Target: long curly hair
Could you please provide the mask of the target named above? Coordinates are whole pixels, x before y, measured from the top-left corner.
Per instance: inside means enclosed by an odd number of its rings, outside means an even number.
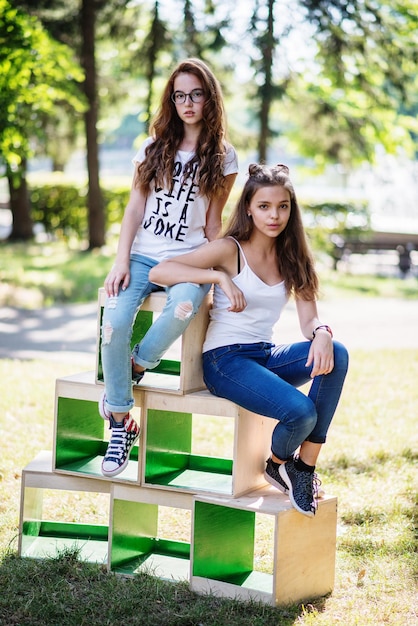
[[[205,100],[203,108],[203,122],[195,154],[185,166],[184,179],[191,177],[196,169],[200,195],[205,195],[211,198],[222,192],[224,184],[224,165],[227,146],[225,139],[226,131],[226,121],[221,86],[209,67],[199,59],[190,58],[180,62],[170,76],[163,92],[159,109],[150,126],[150,134],[155,140],[146,148],[144,161],[138,164],[134,184],[146,194],[153,180],[157,187],[171,187],[176,153],[184,137],[184,126],[171,99],[174,88],[174,81],[180,73],[189,73],[195,75],[201,83],[205,94]]]
[[[291,206],[290,217],[285,229],[276,239],[276,251],[279,270],[283,278],[287,292],[305,300],[315,299],[318,294],[319,281],[314,265],[314,259],[307,240],[302,220],[301,211],[297,201],[293,185],[289,177],[289,171],[286,166],[278,165],[271,167],[253,163],[249,167],[249,175],[241,195],[226,227],[224,235],[233,237],[239,241],[249,241],[254,227],[252,218],[248,216],[247,211],[253,197],[258,189],[269,186],[282,186],[290,193]]]

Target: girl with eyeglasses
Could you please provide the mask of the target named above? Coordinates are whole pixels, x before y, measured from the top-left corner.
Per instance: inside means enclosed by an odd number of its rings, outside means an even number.
[[[101,352],[105,389],[99,403],[99,411],[102,417],[109,420],[112,432],[108,448],[102,463],[102,474],[115,477],[125,469],[131,449],[139,435],[139,428],[129,412],[134,405],[131,383],[140,383],[146,369],[155,369],[166,350],[184,331],[196,313],[210,287],[210,283],[200,284],[176,281],[167,289],[167,302],[163,311],[131,354],[132,327],[138,308],[149,294],[162,288],[149,280],[149,270],[159,262],[196,249],[217,237],[221,227],[221,216],[238,171],[236,151],[226,140],[226,125],[221,87],[209,67],[199,59],[187,59],[179,64],[169,78],[163,92],[159,109],[150,127],[150,136],[143,144],[134,158],[135,170],[130,196],[123,218],[115,263],[106,278],[104,285],[107,296],[103,314]]]
[[[194,252],[165,261],[150,270],[150,279],[157,284],[172,285],[180,281],[189,281],[201,284],[214,284],[213,306],[210,312],[210,321],[203,347],[203,363],[204,379],[210,393],[230,400],[250,411],[278,420],[272,433],[271,456],[267,461],[264,475],[267,481],[289,496],[293,506],[302,514],[312,518],[316,511],[319,482],[315,473],[316,462],[338,403],[348,367],[348,355],[344,345],[333,340],[331,328],[318,319],[317,305],[318,279],[305,235],[300,210],[287,167],[280,165],[274,167],[252,164],[249,168],[249,176],[223,238],[206,244]],[[276,345],[272,344],[273,328],[290,296],[294,296],[301,330],[305,340],[296,343]],[[310,388],[307,394],[297,388],[310,381]]]

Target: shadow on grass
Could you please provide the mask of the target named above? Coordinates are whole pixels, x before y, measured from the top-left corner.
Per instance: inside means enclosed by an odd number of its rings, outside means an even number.
[[[42,626],[46,624],[68,626],[116,624],[148,626],[253,626],[292,625],[306,608],[295,605],[284,608],[277,608],[257,602],[243,602],[207,595],[199,595],[191,591],[187,582],[173,583],[142,573],[128,579],[108,572],[104,566],[82,562],[78,558],[77,551],[65,551],[55,558],[40,560],[21,558],[12,553],[6,553],[0,561],[0,624],[27,626]],[[314,605],[316,610],[322,610],[325,600],[321,599]]]

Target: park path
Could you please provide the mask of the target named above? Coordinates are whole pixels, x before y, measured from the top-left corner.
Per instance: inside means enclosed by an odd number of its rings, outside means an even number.
[[[28,310],[9,307],[0,307],[0,358],[31,359],[45,359],[70,362],[72,360],[94,370],[95,365],[97,326],[97,302],[85,304],[75,304],[56,306],[35,310]],[[320,319],[332,327],[335,338],[345,343],[348,349],[358,349],[373,350],[381,348],[418,348],[418,300],[353,298],[319,302]],[[286,343],[301,339],[294,302],[290,302],[275,329],[274,339],[278,343]]]

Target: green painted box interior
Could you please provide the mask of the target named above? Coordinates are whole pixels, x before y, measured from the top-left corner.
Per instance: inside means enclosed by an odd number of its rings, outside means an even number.
[[[255,536],[256,513],[252,511],[222,506],[222,505],[196,501],[194,512],[193,568],[192,576],[202,577],[272,594],[273,576],[257,570],[254,566]]]
[[[232,474],[233,462],[229,459],[192,454],[193,414],[189,413],[149,409],[147,413],[147,426],[145,472],[145,483],[149,484],[195,490],[206,490],[227,494],[231,493],[232,485]]]
[[[116,499],[113,502],[113,513],[112,544],[110,562],[111,570],[125,575],[134,574],[142,570],[158,575],[160,578],[177,579],[189,578],[190,544],[170,538],[158,537],[158,522],[159,508],[158,504],[142,503]]]
[[[77,549],[81,560],[91,562],[106,563],[108,551],[108,526],[101,525],[35,520],[25,520],[22,525],[22,543],[21,556],[35,558],[46,558],[55,557],[66,550]]]
[[[131,350],[138,343],[139,343],[153,323],[154,315],[153,311],[147,311],[139,310],[136,317],[133,328],[133,332],[131,342]],[[157,367],[152,370],[153,373],[158,373],[167,374],[179,377],[181,364],[179,360],[162,359]],[[101,346],[102,338],[100,331],[99,338],[97,372],[97,380],[103,383],[103,372],[101,356]],[[100,328],[102,327],[103,307],[101,307],[100,314]]]
[[[97,402],[72,398],[58,397],[57,409],[56,457],[56,469],[81,473],[93,476],[101,476],[101,463],[108,444],[104,437],[106,422],[99,416]],[[138,472],[138,445],[135,445],[131,452],[128,466],[121,478],[128,480],[137,480]]]

